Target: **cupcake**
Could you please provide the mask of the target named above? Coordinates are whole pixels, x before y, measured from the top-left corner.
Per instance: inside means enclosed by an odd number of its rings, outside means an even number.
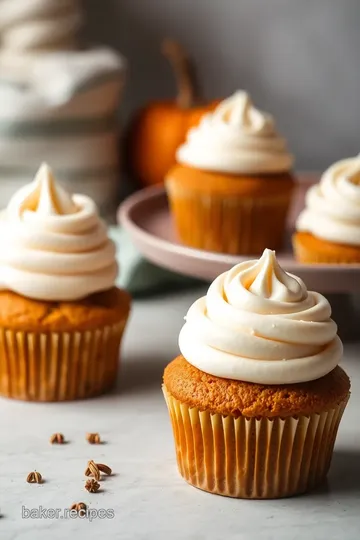
[[[319,293],[308,291],[300,279],[283,271],[271,250],[265,250],[260,259],[241,263],[217,278],[211,285],[206,296],[196,301],[191,307],[179,336],[180,355],[167,366],[164,373],[163,389],[172,424],[179,472],[191,485],[212,493],[239,498],[278,498],[302,493],[316,486],[324,480],[329,468],[338,427],[349,397],[350,384],[347,375],[338,365],[343,351],[328,301]]]
[[[306,196],[305,208],[299,216],[296,225],[296,232],[293,236],[293,245],[296,258],[302,263],[360,263],[360,156],[340,161],[331,166],[322,176],[320,183],[310,188]]]
[[[247,92],[239,91],[218,105],[215,111],[205,115],[199,125],[188,132],[187,140],[177,151],[177,165],[169,171],[165,183],[178,235],[183,244],[191,247],[230,254],[261,254],[266,247],[276,249],[282,246],[286,218],[294,183],[291,171],[293,160],[286,147],[285,141],[277,134],[272,116],[255,109]]]
[[[117,375],[119,347],[130,310],[130,296],[114,286],[118,271],[115,255],[115,247],[108,237],[105,225],[99,217],[95,203],[84,195],[69,195],[55,180],[48,166],[44,164],[39,170],[34,181],[20,190],[14,195],[2,217],[1,225],[0,260],[0,394],[7,397],[31,401],[60,401],[87,398],[104,392],[114,384]]]

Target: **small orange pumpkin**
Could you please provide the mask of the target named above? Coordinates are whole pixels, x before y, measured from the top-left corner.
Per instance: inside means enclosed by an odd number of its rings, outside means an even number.
[[[183,143],[190,128],[198,124],[202,116],[216,107],[220,100],[204,103],[200,101],[196,92],[194,71],[192,63],[182,47],[173,40],[164,40],[162,47],[162,52],[170,62],[177,80],[178,90],[177,98],[173,100],[155,101],[150,103],[139,111],[131,124],[129,132],[127,148],[127,157],[129,173],[134,178],[143,186],[154,185],[163,183],[166,173],[175,163],[175,156],[177,148]]]

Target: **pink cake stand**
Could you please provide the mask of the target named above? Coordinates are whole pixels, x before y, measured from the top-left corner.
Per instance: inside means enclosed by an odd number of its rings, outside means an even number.
[[[257,257],[250,254],[246,256],[234,256],[186,247],[178,240],[168,205],[167,197],[163,187],[150,187],[142,190],[134,194],[124,201],[118,211],[118,221],[128,232],[133,242],[145,258],[158,265],[182,274],[210,281],[239,262]],[[360,264],[348,265],[316,265],[302,264],[296,261],[293,256],[290,239],[296,218],[303,206],[305,192],[311,184],[318,180],[318,175],[305,173],[298,175],[299,180],[289,217],[287,235],[287,244],[283,251],[277,253],[278,260],[284,269],[302,278],[309,289],[330,293],[344,293],[360,291]]]

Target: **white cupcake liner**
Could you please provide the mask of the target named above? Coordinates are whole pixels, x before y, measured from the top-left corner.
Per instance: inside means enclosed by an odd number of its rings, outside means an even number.
[[[177,400],[163,387],[164,396],[168,407],[173,429],[178,467],[181,474],[187,482],[196,487],[209,492],[230,497],[263,499],[286,497],[305,492],[317,486],[325,479],[330,465],[338,427],[348,400],[348,397],[335,408],[321,413],[284,418],[255,418],[224,416],[193,408]]]
[[[17,331],[6,329],[0,329],[0,394],[7,397],[23,400],[34,401],[60,401],[82,399],[100,394],[110,388],[116,380],[119,361],[119,349],[126,322],[126,320],[116,324],[92,331],[74,332],[57,332],[41,333]]]

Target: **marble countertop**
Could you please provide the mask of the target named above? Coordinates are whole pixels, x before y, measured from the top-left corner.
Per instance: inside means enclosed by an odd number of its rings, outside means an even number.
[[[187,306],[204,291],[199,289],[185,293],[168,295],[160,298],[136,301],[124,344],[122,369],[118,386],[111,395],[88,401],[60,404],[34,404],[0,400],[0,540],[53,540],[78,537],[90,540],[103,537],[126,540],[176,539],[197,540],[294,540],[306,538],[317,540],[340,538],[358,540],[360,527],[360,430],[359,423],[360,399],[360,348],[357,342],[346,342],[343,366],[352,377],[352,396],[341,425],[328,483],[315,493],[297,498],[269,501],[255,501],[237,500],[211,495],[188,486],[177,472],[171,431],[166,408],[160,388],[163,368],[177,353],[177,337]],[[84,470],[89,459],[108,464],[116,474],[102,482],[102,490],[96,494],[88,494],[84,489]],[[81,500],[94,510],[105,509],[92,519],[64,518],[64,509]],[[45,481],[42,485],[26,484],[26,474],[35,469],[42,473]],[[85,440],[85,432],[99,432],[106,444],[90,446]],[[63,432],[69,442],[65,445],[49,445],[49,436],[55,432]],[[59,509],[59,518],[53,517],[48,509]],[[35,517],[41,506],[48,514]],[[25,517],[32,508],[34,517]]]

